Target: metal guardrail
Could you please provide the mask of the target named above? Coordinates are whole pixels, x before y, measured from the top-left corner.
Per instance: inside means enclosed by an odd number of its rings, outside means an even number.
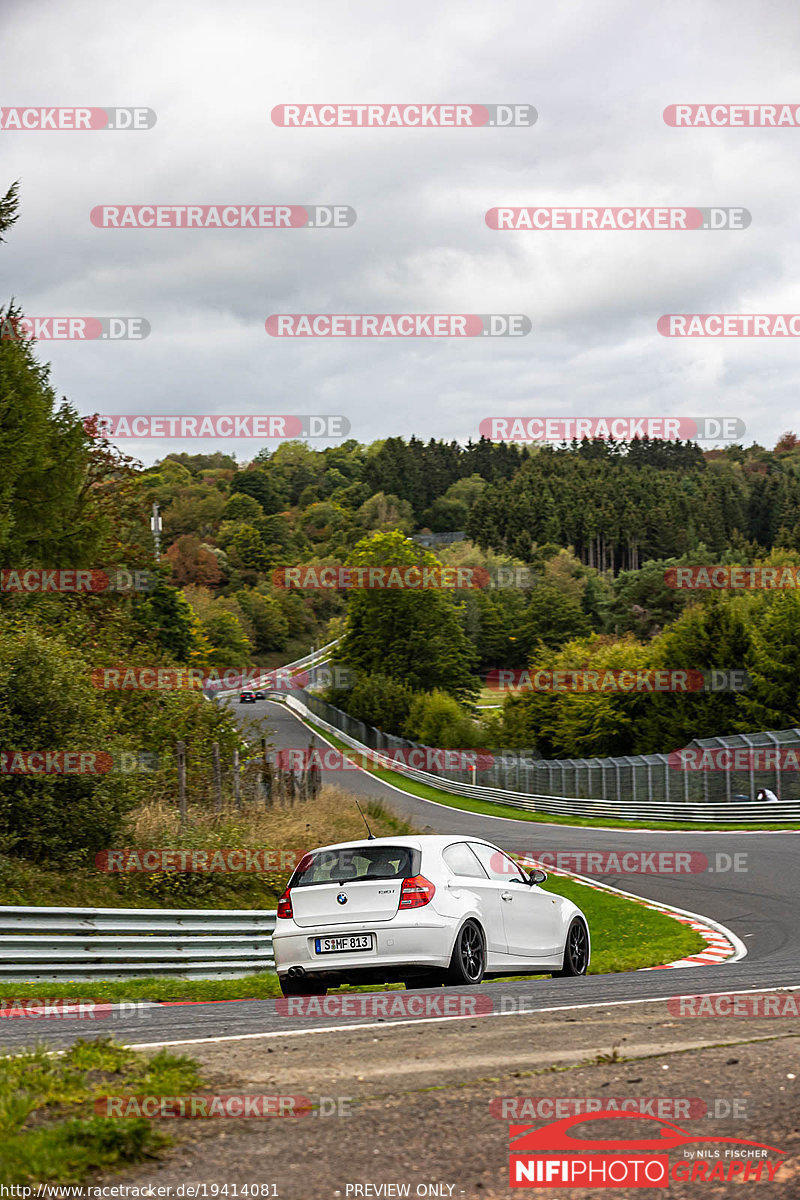
[[[701,752],[709,767],[718,755],[728,759],[728,766],[711,769],[678,769],[672,755],[666,753],[605,758],[537,759],[533,751],[503,750],[494,752],[493,762],[481,771],[481,781],[486,787],[526,795],[622,804],[668,804],[691,805],[756,803],[759,789],[770,789],[780,802],[800,805],[800,727],[692,740],[686,750]],[[376,728],[327,703],[320,696],[298,689],[295,693],[317,717],[361,745],[389,754],[397,750],[429,749],[413,741]],[[475,784],[474,770],[467,765],[447,773],[453,782]],[[770,809],[773,801],[761,801]]]
[[[329,653],[337,643],[339,639],[335,639],[321,648],[316,649],[304,657],[267,672],[251,681],[248,685],[257,688],[265,686],[264,681],[275,675],[276,671],[283,673],[292,671],[306,666],[319,665],[327,660]],[[243,689],[237,688],[226,689],[215,692],[214,700],[236,694]]]
[[[83,981],[95,979],[129,979],[156,975],[200,979],[237,977],[274,968],[272,937],[276,916],[275,911],[210,909],[170,910],[33,907],[0,907],[0,981]]]
[[[423,771],[381,754],[380,750],[371,748],[321,717],[295,696],[285,696],[286,706],[314,725],[332,734],[347,746],[370,756],[376,764],[447,793],[537,813],[633,821],[762,824],[767,823],[800,822],[800,800],[782,801],[767,803],[745,801],[697,802],[685,799],[675,802],[640,801],[635,798],[591,799],[520,792],[507,789],[475,785],[434,773]]]

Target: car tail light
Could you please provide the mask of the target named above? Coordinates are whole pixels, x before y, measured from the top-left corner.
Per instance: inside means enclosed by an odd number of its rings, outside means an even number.
[[[290,888],[288,886],[278,902],[277,911],[277,918],[288,919],[293,918],[293,912],[291,900]]]
[[[416,908],[426,905],[431,901],[435,893],[435,885],[422,875],[418,875],[403,880],[400,896],[399,905],[400,910]]]

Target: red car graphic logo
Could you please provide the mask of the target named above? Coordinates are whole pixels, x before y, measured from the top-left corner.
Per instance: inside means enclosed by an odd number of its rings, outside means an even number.
[[[578,1153],[590,1151],[634,1152],[647,1151],[667,1151],[692,1143],[745,1145],[781,1154],[785,1153],[773,1146],[735,1137],[718,1137],[696,1134],[657,1118],[631,1112],[608,1111],[568,1117],[539,1128],[528,1125],[511,1124],[509,1128],[510,1149],[514,1154],[532,1152],[556,1151]],[[573,1136],[570,1132],[571,1128],[597,1121],[617,1120],[647,1122],[659,1126],[658,1135],[640,1139],[619,1138],[614,1140],[592,1140]]]

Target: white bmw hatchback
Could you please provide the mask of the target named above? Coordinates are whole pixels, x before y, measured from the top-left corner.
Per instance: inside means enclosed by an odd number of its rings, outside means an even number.
[[[455,835],[424,835],[365,840],[320,848],[303,856],[279,902],[273,941],[276,966],[284,995],[321,994],[338,985],[403,981],[407,987],[477,984],[484,978],[524,974],[585,975],[590,961],[590,939],[587,919],[575,904],[538,886],[548,878],[542,870],[527,874],[499,848],[482,839]]]

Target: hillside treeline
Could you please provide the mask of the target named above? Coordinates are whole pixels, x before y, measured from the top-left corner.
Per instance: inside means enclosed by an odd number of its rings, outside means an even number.
[[[471,511],[467,531],[479,545],[526,558],[539,543],[571,546],[584,564],[612,573],[639,568],[648,559],[683,556],[703,544],[712,554],[721,555],[728,547],[800,548],[800,452],[790,435],[771,454],[756,446],[746,450],[738,446],[704,455],[697,445],[642,441],[629,446],[596,441],[561,449],[545,447],[530,455],[511,479],[498,480],[484,490]]]

